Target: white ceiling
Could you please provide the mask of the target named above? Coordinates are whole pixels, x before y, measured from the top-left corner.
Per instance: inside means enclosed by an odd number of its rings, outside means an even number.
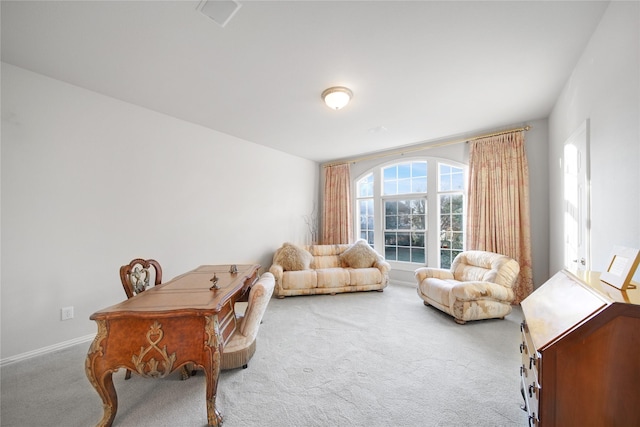
[[[493,130],[548,116],[555,101],[606,8],[607,2],[585,1],[353,1],[241,1],[242,6],[224,28],[197,11],[198,1],[42,1],[1,1],[1,61],[247,140],[316,161],[322,162],[484,130]],[[332,111],[321,102],[320,92],[333,85],[345,85],[355,93],[352,102],[341,111]]]

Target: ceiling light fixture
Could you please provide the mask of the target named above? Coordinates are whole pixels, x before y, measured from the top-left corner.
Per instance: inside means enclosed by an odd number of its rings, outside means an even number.
[[[323,91],[321,96],[324,101],[329,108],[336,110],[338,110],[346,106],[350,101],[353,96],[353,94],[351,90],[345,87],[336,86],[338,87],[331,87]]]

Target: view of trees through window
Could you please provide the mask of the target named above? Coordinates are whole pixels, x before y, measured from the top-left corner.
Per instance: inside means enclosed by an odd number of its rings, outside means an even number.
[[[465,174],[465,167],[440,162],[435,159],[427,158],[423,160],[407,161],[376,168],[357,181],[356,201],[358,222],[357,227],[359,236],[383,253],[387,261],[394,261],[428,265],[430,259],[444,268],[449,267],[454,257],[464,248]],[[438,212],[437,230],[429,234],[429,212]],[[430,183],[428,171],[432,168],[436,172]],[[432,250],[434,257],[428,257]]]
[[[464,169],[441,163],[439,165],[439,184],[438,186],[440,202],[440,234],[439,238],[440,242],[440,265],[448,268],[456,255],[462,251],[464,247]]]

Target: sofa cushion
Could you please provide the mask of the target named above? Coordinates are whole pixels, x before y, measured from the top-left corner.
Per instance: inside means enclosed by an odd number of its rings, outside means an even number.
[[[312,269],[337,268],[342,267],[342,262],[341,258],[337,255],[328,255],[326,256],[314,256],[310,266],[311,270]]]
[[[377,259],[377,254],[369,245],[365,240],[360,239],[342,254],[340,256],[343,262],[350,267],[355,268],[368,268],[372,266]]]
[[[283,289],[293,290],[291,289],[311,289],[317,287],[317,274],[315,270],[302,270],[300,271],[288,271],[283,274],[281,285]]]
[[[350,285],[350,276],[347,270],[342,268],[327,268],[316,270],[317,274],[317,288],[342,288]]]
[[[300,247],[290,243],[285,243],[279,251],[274,262],[282,266],[285,271],[296,271],[309,269],[310,264],[313,258],[309,252]]]
[[[383,279],[381,271],[377,268],[362,268],[358,269],[348,268],[347,270],[350,276],[350,286],[360,286],[371,285],[381,283]]]

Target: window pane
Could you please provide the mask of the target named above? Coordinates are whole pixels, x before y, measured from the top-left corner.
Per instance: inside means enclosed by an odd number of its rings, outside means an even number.
[[[451,218],[452,218],[451,225],[451,229],[455,231],[459,231],[462,230],[462,222],[463,220],[462,215],[452,215]]]
[[[384,181],[393,180],[397,179],[397,167],[395,166],[391,166],[383,169],[383,173]]]
[[[425,234],[423,233],[412,233],[411,236],[412,246],[416,247],[420,247],[422,248],[424,247],[425,239]]]
[[[396,238],[396,234],[395,232],[391,232],[389,233],[385,233],[385,245],[394,246],[395,246],[397,241]]]
[[[441,250],[440,259],[440,267],[443,268],[450,268],[452,259],[451,258],[451,252],[446,250]]]
[[[425,217],[416,215],[412,217],[412,227],[410,227],[414,230],[423,230],[426,228],[425,225]]]
[[[427,175],[427,163],[425,162],[414,162],[411,164],[412,168],[412,176],[415,177],[426,177]]]
[[[398,217],[398,221],[397,228],[400,229],[406,230],[411,228],[411,216],[409,215],[399,215]]]
[[[397,224],[398,217],[394,215],[392,216],[386,216],[385,219],[385,229],[394,229],[394,230],[398,228],[398,222]]]
[[[386,201],[385,204],[385,214],[388,215],[397,215],[398,211],[397,202],[393,201]]]
[[[359,229],[360,237],[365,238],[370,244],[374,244],[372,240],[368,239],[369,233],[373,236],[374,224],[373,199],[369,198],[370,199],[361,199],[358,201]]]
[[[397,260],[396,247],[394,246],[385,246],[385,259],[388,260]]]
[[[460,173],[456,173],[452,175],[451,186],[453,191],[454,190],[463,190],[464,188],[464,175],[461,171]]]
[[[451,198],[451,211],[452,213],[463,214],[463,198],[462,194],[457,194],[459,195],[452,195]]]
[[[398,261],[409,262],[411,261],[411,253],[409,248],[399,247],[397,249],[397,259]]]
[[[410,201],[409,201],[404,200],[396,202],[398,203],[398,214],[410,214],[411,210]]]
[[[412,181],[412,192],[415,193],[420,193],[427,192],[427,178],[425,177],[420,177],[418,178],[413,178]]]
[[[400,179],[402,180],[398,180],[398,194],[404,194],[411,193],[411,179]]]
[[[460,232],[458,233],[454,233],[452,243],[452,247],[453,249],[462,250],[463,248],[463,234],[464,233]]]
[[[425,250],[422,248],[413,248],[415,249],[411,249],[411,262],[423,264],[425,264]]]
[[[452,261],[457,253],[463,250],[464,239],[463,220],[463,195],[458,193],[440,195],[440,254],[440,268],[449,268]]]
[[[370,174],[358,181],[357,185],[357,189],[358,197],[373,197],[373,189],[374,179],[373,174]]]
[[[386,195],[391,195],[398,194],[397,191],[397,181],[385,181],[384,183],[383,190],[383,194]]]
[[[414,200],[410,200],[410,205],[411,213],[414,214],[424,214],[425,212],[425,200],[423,199],[412,199]]]
[[[441,176],[440,179],[439,191],[450,191],[451,189],[451,185],[449,177],[449,175],[445,175],[447,176]]]
[[[410,162],[389,166],[383,169],[383,195],[407,194],[416,193],[423,193],[427,191],[427,162]]]
[[[411,242],[410,235],[412,234],[408,233],[404,233],[400,232],[398,233],[397,234],[397,245],[400,246],[411,246],[410,242]]]
[[[399,179],[403,178],[407,178],[411,177],[411,164],[409,163],[404,163],[406,164],[402,164],[398,165],[398,177]]]
[[[439,191],[447,191],[464,190],[464,170],[461,168],[445,164],[439,163],[439,183],[438,185]]]

